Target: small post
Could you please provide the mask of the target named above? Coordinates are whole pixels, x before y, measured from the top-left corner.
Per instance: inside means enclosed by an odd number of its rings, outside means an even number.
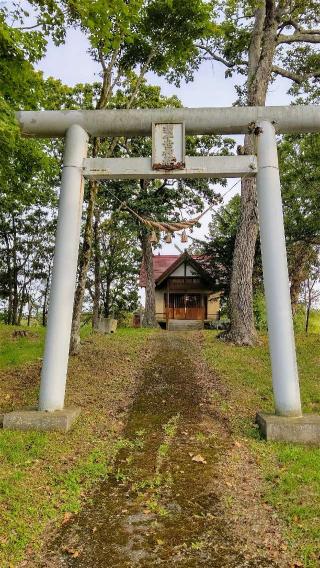
[[[258,168],[257,181],[257,187],[260,233],[264,281],[267,310],[268,328],[272,370],[273,388],[276,414],[280,416],[288,416],[297,417],[301,416],[301,405],[294,336],[290,297],[282,204],[277,149],[274,125],[267,121],[262,121],[257,125],[259,133],[257,137]]]
[[[167,281],[166,300],[166,330],[168,330],[170,313],[170,302],[169,283],[169,278]]]
[[[48,319],[43,366],[41,376],[39,410],[53,411],[63,409],[68,361],[73,307],[76,278],[83,196],[83,186],[82,165],[87,153],[88,134],[78,125],[73,125],[66,131],[64,158],[59,203],[58,218]]]

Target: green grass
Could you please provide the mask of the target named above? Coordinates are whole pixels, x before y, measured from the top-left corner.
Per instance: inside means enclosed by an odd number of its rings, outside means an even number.
[[[235,435],[245,438],[255,454],[266,481],[265,499],[274,506],[280,516],[285,522],[287,539],[295,554],[299,554],[305,568],[314,568],[319,565],[320,543],[319,521],[320,515],[320,448],[281,443],[267,443],[261,439],[253,421],[257,410],[273,411],[273,404],[270,363],[266,338],[263,336],[261,346],[253,348],[233,346],[218,340],[212,332],[206,332],[204,349],[207,361],[229,387],[228,400],[223,400],[214,392],[215,403],[220,405],[220,410],[230,418]],[[311,413],[320,413],[320,375],[319,371],[320,353],[320,336],[300,334],[296,338],[303,411]]]
[[[70,452],[75,445],[76,437],[67,438],[61,435],[30,432],[13,432],[3,431],[0,436],[0,451],[1,469],[0,482],[1,508],[0,565],[4,567],[10,566],[21,559],[27,546],[32,543],[36,550],[40,546],[41,534],[48,521],[63,517],[64,513],[73,514],[79,510],[84,492],[98,479],[107,477],[113,457],[118,449],[112,443],[103,445],[97,440],[93,440],[98,446],[72,464]],[[70,461],[71,467],[67,470],[61,469],[61,460]]]
[[[0,323],[0,369],[16,367],[20,366],[26,363],[37,361],[43,356],[44,344],[46,329],[42,325],[29,327],[25,326],[10,326]],[[81,339],[85,338],[89,336],[91,332],[91,325],[86,325],[81,330]],[[16,330],[25,330],[29,334],[25,337],[13,337],[13,335]]]
[[[114,456],[123,445],[116,432],[105,437],[105,432],[113,432],[114,423],[101,423],[101,413],[96,410],[93,402],[84,401],[88,391],[87,367],[84,371],[85,376],[80,384],[75,382],[72,388],[82,396],[87,409],[74,430],[67,435],[43,433],[0,431],[0,523],[0,566],[5,568],[18,562],[29,545],[40,546],[43,531],[48,521],[61,522],[64,514],[74,513],[80,508],[85,490],[98,479],[107,476]],[[261,440],[252,420],[257,410],[273,410],[270,364],[266,338],[262,337],[262,344],[255,348],[238,348],[217,340],[214,332],[205,332],[205,357],[229,387],[229,396],[225,399],[215,392],[214,401],[230,419],[235,435],[246,439],[259,463],[266,481],[265,499],[273,505],[286,524],[288,542],[299,554],[306,568],[318,567],[320,502],[320,450],[296,445],[268,443]],[[82,334],[92,341],[93,359],[99,361],[105,350],[111,350],[114,375],[110,380],[110,399],[121,389],[126,397],[126,390],[135,379],[129,375],[140,363],[140,354],[148,334],[148,330],[127,328],[119,329],[113,337],[90,336],[90,327],[86,326]],[[304,412],[320,413],[320,382],[319,378],[320,337],[314,334],[297,336],[297,351]],[[31,332],[37,335],[26,338],[12,339],[14,328],[0,324],[0,369],[20,370],[25,363],[37,361],[43,354],[44,329],[31,327]],[[159,460],[166,458],[168,439],[159,452]],[[169,422],[163,433],[170,438],[175,426]],[[74,376],[78,376],[77,358],[73,358]],[[30,385],[30,394],[32,399],[34,386]],[[91,348],[83,347],[85,353]]]
[[[308,334],[320,334],[320,310],[312,309],[310,313],[309,319]],[[305,332],[305,309],[300,305],[295,316],[294,321],[295,330],[297,333],[301,333]]]
[[[42,357],[45,332],[45,328],[39,326],[30,328],[25,327],[11,326],[0,324],[0,369],[2,369],[19,366],[25,363],[34,361]],[[15,330],[28,330],[30,334],[28,337],[22,337],[14,338],[13,334]]]
[[[86,492],[93,483],[108,476],[115,456],[122,446],[117,416],[117,405],[123,406],[135,387],[136,379],[135,370],[140,368],[141,356],[149,330],[121,329],[113,336],[90,335],[88,343],[84,345],[79,357],[72,358],[70,362],[67,396],[70,404],[81,402],[85,410],[69,434],[25,432],[0,430],[0,567],[7,568],[17,565],[31,544],[33,552],[40,548],[43,537],[43,532],[49,521],[60,524],[65,514],[70,515],[78,511],[86,497]],[[2,375],[3,395],[6,400],[6,392],[10,393],[13,407],[20,404],[21,388],[27,391],[25,398],[34,403],[37,397],[37,388],[25,381],[24,363],[34,362],[42,356],[44,329],[32,329],[38,336],[19,339],[12,338],[12,327],[0,326],[1,346],[0,366]],[[37,365],[30,375],[38,381],[39,369]],[[10,369],[9,382],[3,369]],[[137,437],[136,445],[143,444],[143,440]],[[84,331],[85,337],[90,334],[90,328]],[[12,390],[11,378],[15,380],[15,386]],[[110,413],[103,409],[115,409]]]

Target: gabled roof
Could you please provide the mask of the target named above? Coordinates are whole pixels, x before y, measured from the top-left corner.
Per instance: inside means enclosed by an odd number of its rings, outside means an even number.
[[[199,272],[204,279],[211,282],[211,277],[201,265],[200,262],[203,257],[198,255],[189,255],[186,251],[180,255],[153,255],[153,267],[155,283],[160,284],[186,260]],[[144,266],[142,263],[140,274],[140,279],[139,283],[140,287],[146,287],[146,275]]]
[[[162,255],[153,255],[153,269],[155,281],[171,266],[175,263],[175,261],[182,255]],[[140,278],[139,283],[140,287],[146,287],[146,276],[144,264],[142,263],[140,274]]]

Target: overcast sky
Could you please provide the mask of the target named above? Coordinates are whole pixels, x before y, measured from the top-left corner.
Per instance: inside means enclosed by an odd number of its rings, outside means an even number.
[[[176,94],[186,107],[210,107],[231,106],[236,98],[234,85],[241,82],[243,78],[224,79],[224,66],[217,63],[213,65],[206,60],[195,75],[193,82],[187,84],[182,82],[181,87],[177,88],[170,84],[164,79],[158,77],[150,72],[147,77],[150,84],[161,86],[162,93],[167,96]],[[99,68],[92,60],[88,53],[88,42],[81,32],[73,29],[68,31],[65,45],[57,47],[50,42],[46,56],[38,66],[44,73],[45,77],[52,76],[59,79],[65,84],[72,85],[81,82],[91,82],[99,79]],[[279,105],[288,104],[290,100],[286,93],[288,82],[282,78],[273,84],[267,99],[267,105]],[[209,212],[202,220],[202,225],[200,229],[195,229],[193,235],[202,238],[206,234],[211,215]],[[171,245],[163,245],[162,253],[173,254],[178,252],[172,243]],[[181,245],[179,237],[174,240],[182,250],[189,245]],[[239,182],[234,190],[228,194],[228,199],[239,190]],[[234,185],[236,180],[229,180],[229,186]]]

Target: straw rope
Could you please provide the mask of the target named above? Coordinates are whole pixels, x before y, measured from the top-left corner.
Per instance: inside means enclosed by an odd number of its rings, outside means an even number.
[[[130,207],[128,206],[126,202],[122,201],[115,195],[106,187],[105,188],[110,194],[115,199],[120,203],[118,210],[125,209],[138,219],[139,221],[147,227],[153,230],[157,230],[161,232],[173,233],[182,230],[188,229],[196,225],[203,216],[217,204],[212,204],[204,211],[195,218],[183,221],[171,222],[162,222],[153,220],[149,218],[144,217],[140,215]],[[241,180],[239,180],[221,196],[222,200],[230,192],[239,184]],[[101,228],[106,228],[111,222],[111,218],[101,224]],[[248,176],[245,176],[241,179],[244,179]]]

